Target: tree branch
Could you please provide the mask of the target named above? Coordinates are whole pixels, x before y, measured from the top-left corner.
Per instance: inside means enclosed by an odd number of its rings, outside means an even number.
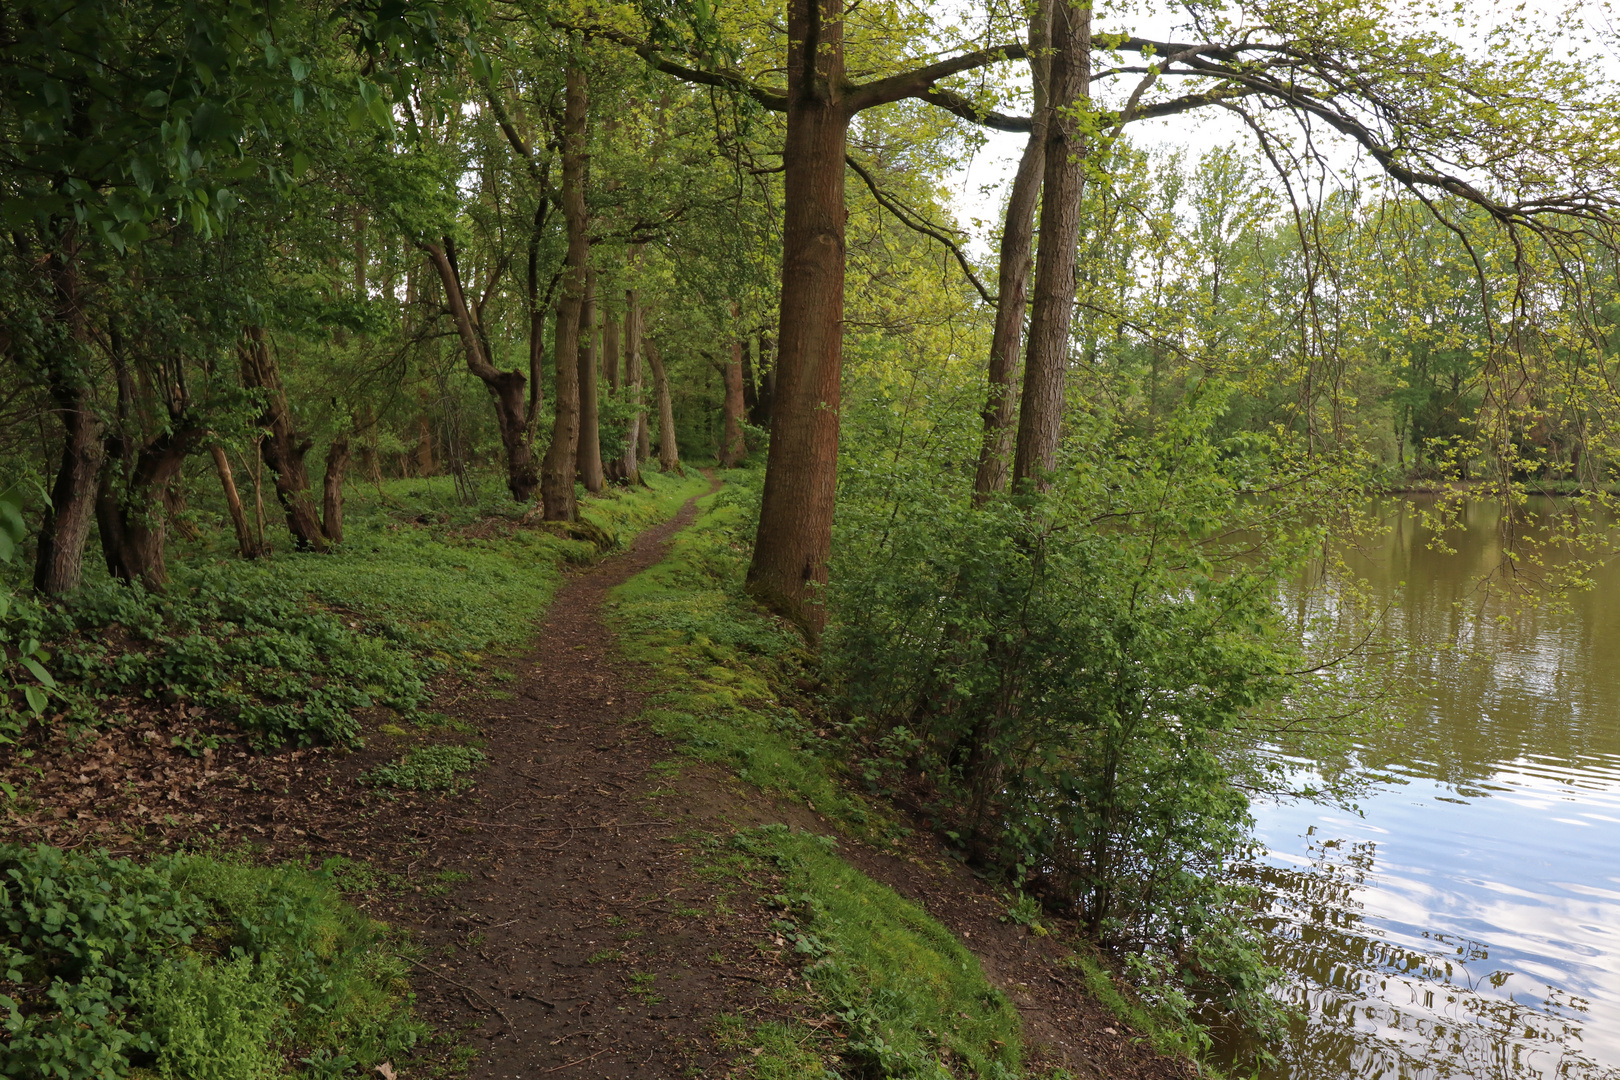
[[[996,300],[979,280],[957,244],[935,226],[879,188],[875,179],[853,156],[846,155],[846,162],[862,179],[879,205],[889,210],[907,227],[917,232],[930,237],[943,244],[950,250],[969,281],[987,305],[995,306]]]

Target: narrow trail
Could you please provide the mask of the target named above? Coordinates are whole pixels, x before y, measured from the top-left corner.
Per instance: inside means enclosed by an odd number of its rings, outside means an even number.
[[[731,800],[710,785],[683,783],[680,798],[658,788],[654,764],[670,755],[670,744],[630,722],[644,702],[601,617],[608,591],[661,560],[672,537],[696,518],[694,498],[671,521],[640,534],[630,551],[573,574],[548,608],[540,634],[503,689],[516,696],[512,701],[465,702],[457,711],[485,730],[490,763],[472,796],[447,803],[445,829],[429,843],[431,870],[471,875],[418,929],[434,956],[424,964],[434,979],[416,984],[424,1003],[453,1017],[470,1007],[485,1018],[470,1034],[474,1077],[588,1076],[593,1077],[676,1076],[686,1067],[711,1067],[709,1026],[727,1009],[751,1008],[771,973],[754,971],[748,943],[762,933],[749,912],[719,924],[712,916],[717,895],[690,874],[691,851],[673,839],[684,829],[719,816]]]

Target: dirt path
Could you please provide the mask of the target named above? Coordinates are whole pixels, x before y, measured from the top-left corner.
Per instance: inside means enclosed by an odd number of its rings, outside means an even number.
[[[761,990],[786,981],[789,972],[757,957],[749,942],[763,939],[763,917],[752,903],[736,902],[737,915],[715,919],[725,893],[692,875],[692,847],[678,839],[695,825],[716,824],[729,800],[717,784],[682,781],[680,795],[659,787],[655,765],[671,755],[668,743],[629,723],[643,707],[600,615],[608,591],[661,559],[671,537],[695,517],[695,499],[668,523],[641,534],[630,551],[574,574],[549,607],[540,635],[505,687],[515,701],[463,702],[456,711],[484,729],[491,761],[472,795],[444,804],[443,828],[417,837],[432,859],[425,868],[445,877],[468,874],[471,880],[421,912],[420,933],[432,949],[431,980],[417,982],[424,1004],[451,1022],[471,1008],[484,1019],[467,1034],[477,1056],[472,1076],[510,1078],[543,1075],[609,1077],[700,1075],[717,1064],[711,1033],[714,1018],[728,1011],[760,1009]]]

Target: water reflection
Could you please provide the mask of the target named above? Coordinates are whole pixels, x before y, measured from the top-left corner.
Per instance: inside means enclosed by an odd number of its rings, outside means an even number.
[[[1509,599],[1478,590],[1478,578],[1500,564],[1503,553],[1492,507],[1470,507],[1464,533],[1447,537],[1453,552],[1432,551],[1412,505],[1395,507],[1391,533],[1352,561],[1390,611],[1391,634],[1413,644],[1407,673],[1423,691],[1404,728],[1367,739],[1356,748],[1361,764],[1391,776],[1359,801],[1363,818],[1306,804],[1256,807],[1267,859],[1245,871],[1274,898],[1265,917],[1274,959],[1291,974],[1283,993],[1308,1011],[1265,1076],[1279,1078],[1620,1077],[1620,570],[1599,571],[1596,588],[1561,611],[1520,609]],[[1253,1048],[1234,1041],[1222,1056],[1246,1072]]]

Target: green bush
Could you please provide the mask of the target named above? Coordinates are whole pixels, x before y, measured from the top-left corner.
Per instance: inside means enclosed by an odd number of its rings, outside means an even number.
[[[324,1060],[332,1073],[367,1068],[409,1050],[421,1030],[407,1015],[403,964],[387,946],[378,926],[343,902],[329,875],[297,866],[257,867],[238,860],[189,855],[157,857],[146,865],[100,852],[68,852],[43,846],[0,846],[0,999],[6,1042],[0,1049],[0,1074],[8,1077],[113,1080],[139,1067],[174,1080],[251,1080],[287,1071],[290,1062]]]
[[[1057,911],[1075,914],[1111,947],[1157,959],[1137,968],[1167,976],[1268,1026],[1276,1010],[1265,990],[1269,975],[1247,920],[1249,895],[1227,882],[1226,865],[1250,849],[1250,816],[1240,773],[1247,717],[1289,692],[1291,671],[1305,666],[1274,606],[1279,586],[1319,536],[1313,483],[1288,479],[1293,463],[1279,446],[1260,437],[1216,435],[1223,398],[1214,389],[1147,435],[1114,428],[1104,418],[1070,444],[1074,458],[1045,494],[1024,493],[979,507],[912,494],[888,509],[882,544],[843,555],[828,657],[844,705],[879,756],[928,779],[938,797],[932,811],[978,860]]]

